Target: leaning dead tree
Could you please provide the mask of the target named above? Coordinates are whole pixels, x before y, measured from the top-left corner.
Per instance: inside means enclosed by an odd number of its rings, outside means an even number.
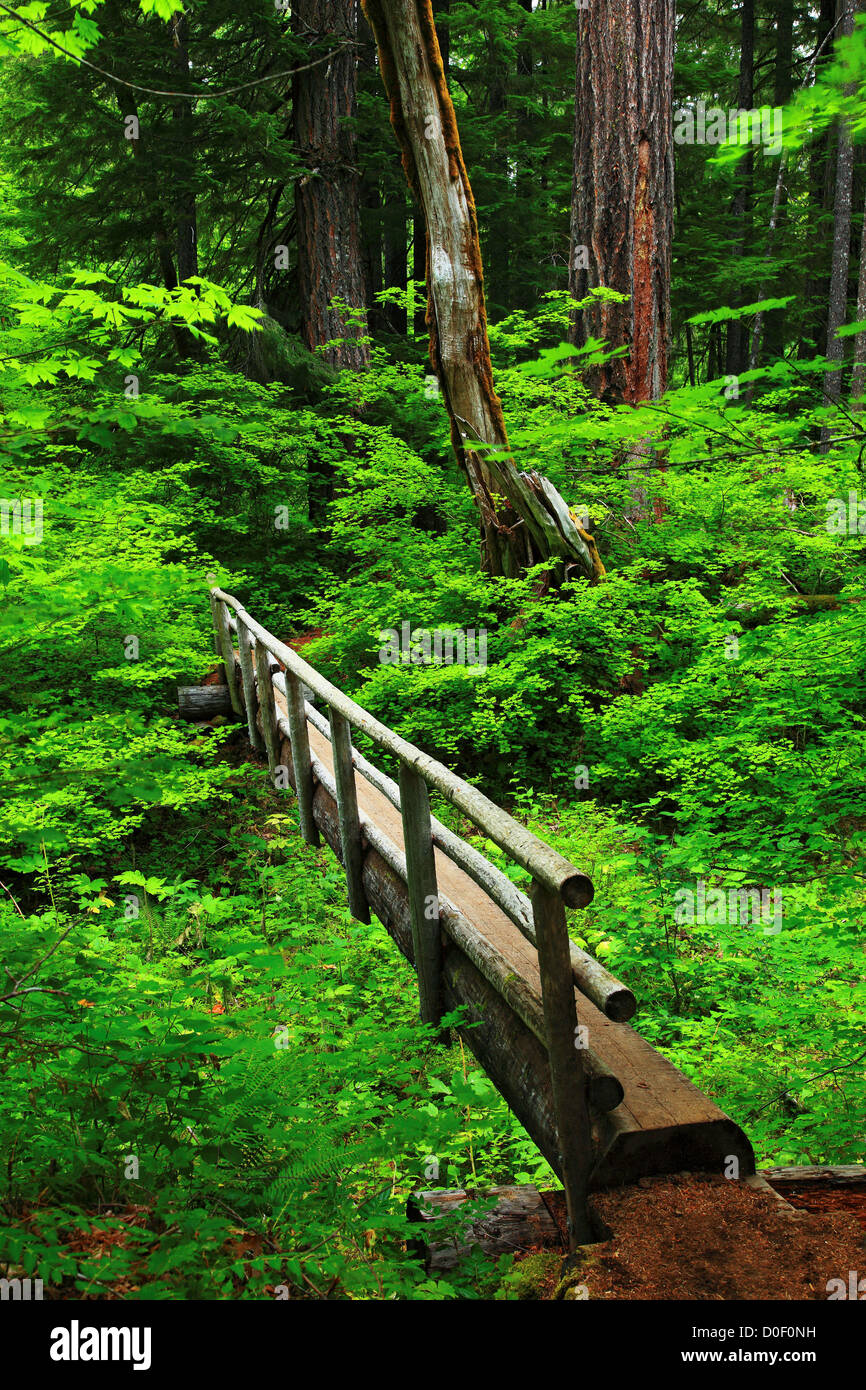
[[[393,124],[410,188],[423,209],[427,234],[426,270],[431,358],[450,418],[453,447],[480,510],[484,568],[493,575],[517,575],[531,565],[552,558],[557,579],[579,574],[595,579],[605,574],[594,541],[553,485],[539,474],[519,472],[511,458],[501,404],[495,392],[490,357],[476,210],[460,146],[453,104],[448,92],[430,0],[361,0],[373,31]]]

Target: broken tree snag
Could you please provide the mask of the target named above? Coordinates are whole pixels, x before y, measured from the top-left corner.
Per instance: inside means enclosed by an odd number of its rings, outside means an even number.
[[[390,102],[391,120],[402,154],[402,161],[412,192],[423,208],[427,232],[427,280],[431,362],[437,374],[451,422],[452,443],[480,511],[485,569],[492,574],[517,575],[532,564],[553,558],[555,576],[561,580],[569,567],[594,580],[602,576],[586,535],[568,516],[568,506],[549,482],[540,489],[518,471],[510,455],[504,417],[494,386],[488,338],[477,216],[459,141],[453,104],[447,88],[430,0],[361,0],[376,39],[381,73]]]

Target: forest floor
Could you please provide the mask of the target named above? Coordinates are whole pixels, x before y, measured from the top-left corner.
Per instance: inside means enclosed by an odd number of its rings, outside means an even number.
[[[637,1185],[598,1193],[591,1199],[594,1210],[615,1233],[613,1238],[586,1248],[586,1260],[561,1284],[555,1258],[545,1257],[546,1284],[538,1290],[536,1297],[587,1297],[591,1300],[827,1300],[829,1280],[842,1279],[847,1295],[849,1271],[863,1268],[866,1248],[862,1193],[836,1194],[847,1208],[791,1211],[771,1192],[758,1190],[711,1175],[685,1174],[640,1180]],[[544,1194],[546,1202],[564,1232],[564,1203],[561,1193]],[[860,1220],[849,1206],[860,1203]]]

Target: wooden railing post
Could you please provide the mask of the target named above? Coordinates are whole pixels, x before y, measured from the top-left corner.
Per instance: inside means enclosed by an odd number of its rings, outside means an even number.
[[[352,753],[351,728],[344,716],[330,707],[329,712],[334,775],[337,793],[338,816],[349,904],[353,917],[364,923],[370,923],[370,912],[363,885],[363,854]]]
[[[592,1161],[592,1142],[582,1054],[578,1046],[577,1020],[565,909],[561,898],[535,880],[531,895],[537,944],[552,1095],[567,1213],[569,1249],[593,1241],[593,1234],[587,1204],[588,1179]]]
[[[239,716],[242,712],[236,677],[233,648],[226,604],[211,593],[210,598],[217,653],[221,656],[233,711]]]
[[[298,803],[300,825],[303,837],[308,844],[318,845],[320,841],[319,832],[313,816],[313,776],[304,698],[301,681],[287,669],[285,675],[286,698],[296,792]]]
[[[269,653],[261,641],[256,643],[255,654],[257,681],[257,695],[261,718],[262,732],[267,753],[270,776],[273,782],[279,762],[279,739],[275,698],[271,674]]]
[[[237,634],[244,700],[249,737],[254,750],[262,750],[262,739],[256,723],[256,714],[258,705],[249,630],[238,616],[237,623]]]
[[[419,991],[421,1019],[425,1023],[438,1024],[441,1018],[441,936],[438,892],[428,790],[424,778],[407,764],[401,763],[399,771],[399,785],[413,946]]]

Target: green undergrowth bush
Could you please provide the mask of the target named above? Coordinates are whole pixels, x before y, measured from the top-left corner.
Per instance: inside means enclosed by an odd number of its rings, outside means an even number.
[[[26,914],[4,896],[2,916],[8,982],[0,1008],[4,1084],[0,1105],[0,1265],[42,1279],[56,1297],[209,1298],[238,1297],[471,1298],[496,1285],[498,1265],[477,1257],[451,1277],[426,1277],[415,1224],[407,1218],[407,1198],[419,1188],[552,1178],[528,1139],[464,1047],[443,1047],[417,1019],[413,978],[382,927],[356,924],[345,911],[343,874],[330,852],[310,850],[298,841],[293,815],[277,810],[260,782],[248,777],[246,798],[236,802],[229,844],[203,815],[197,833],[211,868],[184,879],[185,846],[176,851],[177,871],[162,876],[129,867],[107,879],[59,872],[43,875],[51,909]],[[167,841],[153,840],[149,853],[164,865],[174,857]],[[446,1242],[457,1225],[449,1219],[440,1228]]]

